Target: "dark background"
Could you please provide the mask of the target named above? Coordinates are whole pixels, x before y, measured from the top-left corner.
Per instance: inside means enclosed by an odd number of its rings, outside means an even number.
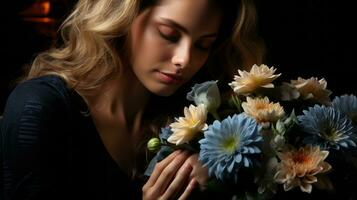
[[[55,34],[58,26],[65,16],[73,6],[75,0],[52,0],[52,7],[49,13],[45,16],[37,14],[31,15],[20,15],[19,13],[31,7],[37,1],[35,0],[13,0],[9,1],[2,1],[0,4],[0,17],[1,21],[0,32],[0,116],[3,111],[7,97],[16,83],[16,79],[23,74],[24,65],[31,63],[36,54],[50,47],[54,40],[53,34]],[[24,20],[26,18],[39,18],[48,17],[55,21],[54,23],[45,23],[31,22]],[[39,2],[44,0],[37,0]]]
[[[326,79],[328,88],[333,91],[333,95],[340,95],[346,93],[357,93],[355,72],[356,68],[356,62],[354,59],[356,56],[356,33],[354,29],[356,24],[354,7],[351,1],[313,0],[288,0],[284,1],[264,0],[258,0],[258,9],[261,35],[265,40],[268,50],[267,63],[276,67],[285,76],[290,77],[295,79],[299,76],[306,78],[313,76]]]
[[[354,60],[356,56],[355,35],[353,29],[355,25],[352,1],[338,1],[322,0],[287,0],[283,1],[265,0],[256,0],[259,17],[259,33],[266,43],[268,51],[266,64],[278,68],[278,72],[283,73],[283,78],[287,80],[291,78],[295,79],[299,76],[306,78],[313,76],[327,79],[329,89],[333,91],[333,95],[338,95],[346,93],[357,93],[355,77],[356,61]],[[45,49],[50,45],[53,38],[47,34],[39,33],[34,24],[24,22],[18,14],[22,10],[30,6],[35,0],[1,2],[1,10],[0,15],[2,23],[0,37],[0,114],[3,110],[6,99],[12,87],[11,81],[21,74],[21,66],[31,61],[36,53]],[[71,7],[71,0],[54,0],[55,9],[51,11],[49,15],[60,22]]]

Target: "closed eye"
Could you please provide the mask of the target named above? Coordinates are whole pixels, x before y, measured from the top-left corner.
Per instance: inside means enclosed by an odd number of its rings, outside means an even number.
[[[177,42],[179,40],[180,36],[180,35],[179,31],[176,30],[168,26],[164,25],[159,25],[157,29],[159,34],[162,38],[171,42]]]
[[[204,39],[202,40],[197,42],[195,46],[200,50],[207,51],[209,51],[212,47],[215,41],[215,39]]]

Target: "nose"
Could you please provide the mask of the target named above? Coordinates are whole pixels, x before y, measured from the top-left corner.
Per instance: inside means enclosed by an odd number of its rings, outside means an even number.
[[[189,42],[182,42],[182,44],[178,45],[175,50],[171,60],[172,64],[176,66],[179,70],[183,70],[181,69],[184,68],[190,63],[191,55],[191,46]]]

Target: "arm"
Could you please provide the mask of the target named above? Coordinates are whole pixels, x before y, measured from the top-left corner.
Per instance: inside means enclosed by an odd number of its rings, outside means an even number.
[[[11,94],[7,102],[1,127],[3,147],[4,183],[5,199],[41,199],[50,194],[52,200],[54,196],[51,192],[55,184],[56,177],[55,172],[56,168],[54,155],[52,153],[55,146],[54,137],[55,128],[54,124],[58,123],[62,123],[60,119],[64,114],[65,107],[62,94],[53,85],[42,82],[37,82],[31,81],[19,85]]]

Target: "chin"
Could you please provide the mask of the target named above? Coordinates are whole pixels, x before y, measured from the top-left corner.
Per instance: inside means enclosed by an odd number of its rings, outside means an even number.
[[[158,88],[154,89],[149,90],[154,94],[158,96],[164,97],[168,97],[174,94],[177,90],[177,88],[163,88],[157,89]]]
[[[153,92],[155,95],[163,97],[168,97],[174,94],[176,92],[174,91],[156,91],[158,92]]]

